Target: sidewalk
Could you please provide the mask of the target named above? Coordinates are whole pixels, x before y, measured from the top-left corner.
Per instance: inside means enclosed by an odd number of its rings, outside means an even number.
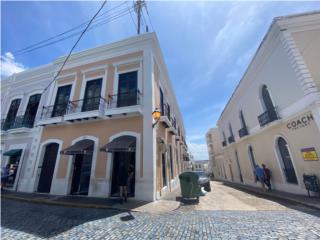
[[[261,188],[255,187],[250,186],[232,182],[226,181],[222,181],[225,185],[245,191],[262,196],[280,200],[282,200],[290,202],[294,204],[299,204],[312,208],[319,210],[320,210],[320,198],[318,197],[310,197],[302,195],[293,194],[275,190],[269,191],[264,192]]]
[[[28,193],[5,191],[1,191],[1,199],[10,199],[20,201],[52,205],[57,205],[69,207],[91,208],[106,209],[112,209],[122,211],[144,212],[149,213],[155,214],[168,212],[172,211],[176,209],[180,206],[179,202],[173,201],[163,200],[159,200],[154,202],[150,202],[134,200],[129,198],[127,203],[120,204],[118,199],[102,198],[82,196],[62,196],[45,194],[35,193]]]

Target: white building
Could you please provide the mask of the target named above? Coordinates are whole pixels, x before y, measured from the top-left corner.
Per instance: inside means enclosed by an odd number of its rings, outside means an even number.
[[[18,191],[33,192],[34,174],[37,169],[36,160],[42,131],[42,127],[35,125],[40,117],[44,103],[46,102],[47,94],[44,90],[52,79],[54,70],[54,66],[50,64],[35,69],[27,70],[19,74],[15,74],[2,80],[1,85],[1,148],[2,152],[1,157],[1,167],[10,164],[12,176],[9,178],[8,189]]]
[[[306,192],[303,180],[303,174],[316,174],[320,179],[320,59],[320,11],[296,15],[275,18],[249,66],[222,113],[217,123],[224,148],[224,162],[223,167],[228,180],[256,186],[253,170],[255,164],[266,164],[272,173],[272,184],[275,189],[295,193],[305,194]]]
[[[219,179],[223,175],[223,171],[222,169],[224,157],[223,155],[223,151],[220,138],[218,129],[216,128],[210,128],[206,134],[207,150],[208,148],[209,162],[208,171],[213,173],[215,178]]]

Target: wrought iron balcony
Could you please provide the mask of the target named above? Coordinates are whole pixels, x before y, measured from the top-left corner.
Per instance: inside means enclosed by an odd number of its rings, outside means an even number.
[[[171,120],[171,117],[170,106],[166,103],[164,103],[162,107],[161,105],[161,115],[163,116],[167,116],[169,120],[170,118]]]
[[[116,108],[132,106],[139,105],[141,104],[141,92],[138,90],[133,90],[135,91],[131,91],[123,93],[113,95],[109,95],[107,103],[108,104],[108,108]]]
[[[105,106],[106,100],[103,98],[99,96],[100,97],[88,98],[74,101],[70,101],[67,108],[66,115],[69,114],[84,112],[91,111],[99,110],[103,110]]]
[[[34,124],[35,116],[31,116],[19,115],[21,116],[16,116],[16,118],[11,120],[9,119],[2,119],[1,122],[1,130],[5,130],[20,128],[33,128]]]
[[[227,146],[227,141],[225,139],[222,143],[223,148],[224,147]]]
[[[239,137],[241,138],[249,134],[248,131],[247,127],[246,126],[242,128],[239,130]]]
[[[171,119],[172,125],[175,129],[177,129],[176,120],[177,119],[173,118]]]
[[[265,125],[278,119],[280,118],[278,117],[276,108],[272,108],[274,109],[270,109],[266,111],[260,115],[258,117],[259,122],[261,127],[265,126]]]
[[[235,140],[234,141],[234,136],[229,136],[228,139],[229,144],[234,142]]]
[[[58,104],[50,106],[43,106],[43,108],[40,119],[45,119],[57,117],[61,117],[66,114],[66,112],[68,108],[68,103],[63,103],[65,104]]]

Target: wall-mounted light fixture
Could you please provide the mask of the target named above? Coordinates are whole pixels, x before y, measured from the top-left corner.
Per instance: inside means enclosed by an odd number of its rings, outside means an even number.
[[[158,108],[154,108],[156,109],[152,112],[152,116],[155,122],[156,123],[153,123],[152,127],[153,129],[158,122],[159,122],[161,115],[161,113]]]

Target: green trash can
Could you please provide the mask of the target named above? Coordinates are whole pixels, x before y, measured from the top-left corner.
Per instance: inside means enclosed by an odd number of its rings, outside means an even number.
[[[199,178],[197,174],[193,172],[184,172],[179,175],[180,185],[181,192],[182,196],[182,200],[186,199],[197,198],[197,200],[199,200],[199,196],[201,196],[201,188],[198,183],[198,178]]]

